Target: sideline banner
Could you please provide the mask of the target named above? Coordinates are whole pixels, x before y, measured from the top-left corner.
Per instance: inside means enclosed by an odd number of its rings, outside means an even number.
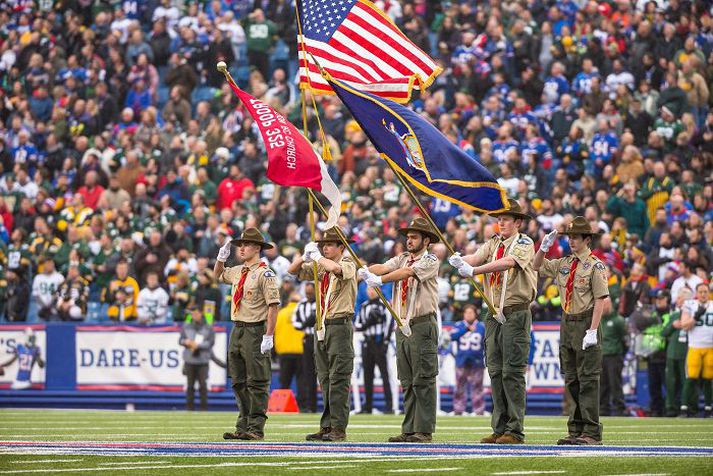
[[[104,326],[77,326],[76,331],[76,390],[148,390],[181,391],[185,388],[186,378],[183,374],[183,347],[179,345],[180,327],[172,326],[143,328],[127,326],[108,327]],[[216,392],[224,390],[226,386],[226,370],[211,362],[209,368],[208,386],[210,391]],[[227,335],[224,327],[216,326],[213,352],[217,359],[224,362],[227,354]]]
[[[47,358],[46,333],[45,325],[2,325],[0,329],[0,389],[45,389],[46,375],[45,371]]]

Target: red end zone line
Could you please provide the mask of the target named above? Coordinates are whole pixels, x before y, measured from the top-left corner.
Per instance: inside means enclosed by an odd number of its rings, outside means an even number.
[[[2,324],[4,325],[0,325],[0,331],[22,331],[28,328],[35,330],[45,330],[47,325],[42,324],[38,324],[16,325],[8,325]]]
[[[179,326],[144,327],[129,326],[77,326],[75,331],[82,332],[138,332],[142,333],[151,332],[180,332],[182,328]],[[226,328],[222,326],[215,326],[213,331],[222,332],[226,330]],[[15,326],[23,329],[28,326]]]
[[[157,391],[174,392],[184,393],[185,389],[183,386],[167,385],[102,385],[98,384],[94,385],[90,384],[84,385],[77,385],[75,390],[90,391],[110,391],[133,390]],[[213,386],[209,388],[209,392],[221,392],[225,390],[225,387],[221,386]]]

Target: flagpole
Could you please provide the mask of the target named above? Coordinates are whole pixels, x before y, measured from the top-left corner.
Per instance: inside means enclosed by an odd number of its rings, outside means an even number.
[[[403,187],[405,188],[412,201],[418,208],[421,213],[428,221],[430,225],[447,248],[451,254],[455,254],[455,250],[435,224],[418,197],[415,194],[410,186],[399,172],[394,167],[389,160],[384,160],[398,178]],[[493,316],[498,315],[493,305],[483,292],[475,279],[471,276],[469,280],[485,303]]]
[[[408,324],[403,322],[394,310],[379,287],[374,287],[376,292],[381,301],[394,318],[399,328],[404,329]],[[360,268],[364,265],[349,244],[347,239],[340,227],[336,226],[335,228],[342,243],[348,251],[355,262],[358,268]],[[326,214],[326,211],[319,200],[314,197],[314,193],[311,189],[307,189],[308,193],[312,196],[315,203],[322,213]],[[408,338],[409,332],[408,336],[405,331],[404,333]]]

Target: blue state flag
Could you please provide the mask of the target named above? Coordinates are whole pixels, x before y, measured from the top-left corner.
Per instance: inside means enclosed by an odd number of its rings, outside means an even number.
[[[485,213],[504,211],[508,206],[506,193],[499,185],[491,173],[476,160],[461,150],[432,125],[413,111],[392,101],[359,91],[326,75],[328,81],[384,159],[421,191],[429,195],[447,200],[462,207]]]

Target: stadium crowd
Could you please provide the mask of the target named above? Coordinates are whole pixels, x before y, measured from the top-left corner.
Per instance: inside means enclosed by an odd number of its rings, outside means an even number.
[[[301,125],[294,5],[286,0],[184,2],[180,0],[28,1],[4,1],[0,9],[0,225],[2,317],[7,321],[137,321],[144,324],[184,321],[189,303],[200,305],[209,323],[228,314],[230,291],[217,285],[211,268],[219,247],[249,226],[256,226],[278,246],[264,255],[280,280],[283,306],[294,308],[304,296],[304,286],[286,272],[290,262],[310,239],[307,198],[303,190],[279,188],[266,179],[264,146],[252,121],[214,66],[224,60],[240,85]],[[624,318],[634,333],[668,323],[653,319],[658,297],[668,293],[667,311],[677,306],[680,290],[710,280],[713,269],[713,120],[711,86],[713,78],[713,18],[709,2],[680,0],[449,1],[383,0],[376,2],[412,41],[439,61],[444,71],[427,90],[416,94],[411,106],[490,170],[504,189],[537,219],[529,222],[526,232],[537,244],[551,229],[563,230],[575,215],[583,215],[603,233],[592,252],[608,265],[613,318]],[[400,184],[335,97],[324,97],[306,109],[311,137],[318,137],[318,121],[327,133],[332,160],[328,166],[343,196],[342,227],[365,262],[377,263],[404,250],[396,229],[408,224],[416,211]],[[436,198],[428,202],[433,218],[458,252],[471,253],[497,230],[487,217]],[[481,304],[472,286],[448,266],[445,246],[433,247],[442,262],[440,304],[443,321],[460,321],[468,303]],[[559,320],[559,296],[552,282],[542,281],[533,319],[544,321]],[[654,370],[666,351],[666,338],[638,345]],[[554,258],[568,254],[566,239],[560,239],[546,256]],[[357,308],[370,302],[362,283]],[[627,345],[614,345],[611,352],[623,358]]]

